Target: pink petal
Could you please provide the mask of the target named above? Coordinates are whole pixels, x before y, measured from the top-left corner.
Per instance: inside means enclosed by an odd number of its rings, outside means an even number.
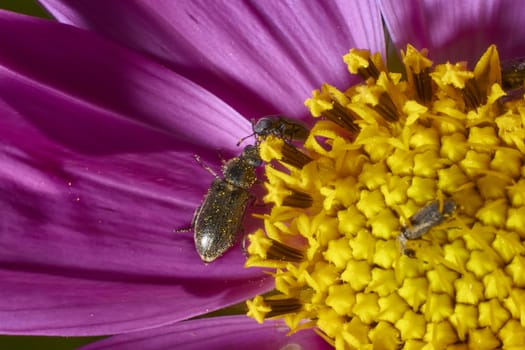
[[[312,330],[299,331],[289,336],[286,335],[289,330],[282,322],[270,320],[261,325],[244,316],[229,316],[225,317],[208,318],[182,322],[171,326],[145,331],[116,336],[85,346],[80,350],[99,350],[110,349],[114,350],[131,349],[151,350],[172,349],[198,350],[203,349],[255,349],[259,350],[290,349],[307,349],[325,350],[334,349]]]
[[[77,335],[107,334],[151,327],[198,315],[245,299],[271,287],[258,270],[243,268],[244,257],[237,246],[215,263],[207,266],[202,263],[194,250],[192,233],[174,233],[175,229],[189,224],[193,210],[197,207],[212,177],[192,160],[187,146],[175,143],[163,134],[141,127],[122,119],[120,125],[108,115],[100,114],[71,102],[27,92],[20,88],[18,96],[24,101],[30,100],[33,111],[45,111],[45,116],[73,116],[85,127],[78,129],[57,123],[52,139],[33,118],[39,114],[22,113],[0,103],[1,125],[0,179],[2,216],[0,235],[0,278],[3,282],[0,303],[0,331],[4,333],[26,334]],[[60,143],[61,134],[78,141],[89,135],[100,141],[100,134],[89,130],[114,130],[115,141],[108,145],[108,154],[81,154]]]
[[[251,128],[248,122],[222,101],[202,88],[150,59],[114,44],[91,33],[53,22],[13,14],[8,12],[0,11],[0,32],[11,34],[0,37],[0,66],[14,77],[22,77],[46,86],[50,94],[65,95],[94,105],[98,108],[114,112],[128,119],[163,132],[175,137],[211,150],[222,148],[238,151],[235,145],[240,137],[250,134]],[[7,82],[0,81],[3,97],[13,99],[14,93]]]
[[[46,272],[28,266],[37,272],[17,270],[0,269],[0,277],[2,281],[2,299],[0,306],[1,334],[8,334],[79,336],[105,335],[146,329],[174,323],[184,318],[214,310],[208,306],[235,300],[240,301],[244,299],[240,294],[260,292],[269,286],[267,282],[253,279],[224,280],[216,277],[208,280],[182,280],[175,276],[141,276],[137,274],[127,276],[117,273],[113,274],[101,271],[72,269],[68,271],[57,268],[53,274],[48,267],[43,268]],[[137,260],[137,264],[145,263]]]
[[[267,1],[253,2],[231,1],[172,1],[150,3],[137,1],[107,1],[103,4],[91,1],[71,1],[43,0],[44,4],[60,21],[93,30],[127,46],[155,56],[174,70],[207,88],[249,118],[275,113],[282,113],[303,118],[307,112],[303,104],[304,100],[311,95],[311,91],[326,82],[342,87],[348,86],[349,78],[341,56],[353,47],[370,48],[374,51],[383,51],[384,45],[380,15],[374,1]]]
[[[405,48],[408,42],[419,48],[428,48],[432,59],[437,62],[466,60],[474,63],[482,54],[490,44],[496,44],[502,58],[519,57],[524,56],[525,31],[522,30],[525,8],[521,1],[506,1],[492,0],[482,1],[474,0],[458,1],[436,0],[418,1],[414,0],[409,1],[381,0],[381,10],[396,46],[401,49]]]
[[[200,99],[206,92],[158,65],[76,29],[53,23],[0,12],[0,30],[8,29],[23,45],[8,36],[0,36],[0,179],[2,218],[0,229],[0,279],[2,283],[0,303],[0,332],[15,334],[76,335],[112,334],[163,325],[210,311],[245,299],[272,286],[258,269],[243,269],[244,256],[237,246],[214,264],[204,265],[194,251],[192,233],[174,233],[176,228],[189,225],[193,213],[213,178],[191,156],[196,153],[204,152],[206,162],[218,163],[215,149],[196,146],[181,139],[180,121],[169,116],[167,109],[182,104],[186,97],[192,102],[185,109],[195,114],[194,125],[199,125],[201,114],[216,110],[224,112],[225,120],[217,119],[214,124],[201,123],[200,136],[209,147],[214,147],[215,126],[229,125],[228,119],[245,121],[236,115],[228,116],[229,108],[209,94],[210,99]],[[218,140],[234,143],[241,134],[236,127],[237,136],[219,132]],[[69,49],[58,53],[39,42],[57,42],[58,47]],[[163,95],[159,87],[172,89]],[[114,99],[104,96],[113,93]]]

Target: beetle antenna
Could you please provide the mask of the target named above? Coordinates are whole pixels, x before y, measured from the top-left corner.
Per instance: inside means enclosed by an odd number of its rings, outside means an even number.
[[[256,134],[254,133],[251,134],[246,136],[240,139],[236,145],[236,146],[240,146],[241,143],[248,138],[253,136]]]

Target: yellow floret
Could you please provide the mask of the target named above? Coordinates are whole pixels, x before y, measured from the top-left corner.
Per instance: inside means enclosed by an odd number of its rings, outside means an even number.
[[[271,296],[258,296],[248,303],[249,315],[261,323],[264,318],[282,317],[293,331],[311,327],[337,349],[525,349],[525,99],[501,102],[506,93],[501,87],[501,73],[497,49],[492,45],[470,72],[465,62],[433,65],[425,51],[419,52],[409,45],[403,55],[406,81],[400,74],[386,71],[380,56],[364,50],[351,50],[344,58],[350,72],[361,77],[363,82],[342,91],[326,83],[304,103],[317,120],[304,144],[272,137],[258,141],[261,156],[267,164],[264,201],[271,206],[270,212],[262,216],[265,229],[250,235],[248,266],[271,267],[276,289]]]

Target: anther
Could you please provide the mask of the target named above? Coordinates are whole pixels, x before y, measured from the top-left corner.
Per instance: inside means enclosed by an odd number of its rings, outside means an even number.
[[[286,142],[284,142],[281,149],[282,157],[280,160],[285,163],[295,167],[301,169],[307,164],[313,160],[312,158],[302,152],[294,146]]]
[[[379,96],[379,100],[377,105],[373,107],[384,119],[390,122],[396,122],[399,118],[399,114],[397,108],[388,93],[384,92]]]
[[[285,206],[300,208],[308,208],[312,206],[313,200],[311,196],[309,194],[300,192],[293,190],[291,190],[292,194],[288,196],[283,199],[282,205]]]
[[[467,111],[475,109],[485,103],[486,103],[486,96],[483,96],[480,89],[478,84],[475,79],[471,78],[465,82],[465,87],[462,91],[465,104],[465,107]]]
[[[432,88],[432,79],[430,75],[430,68],[425,68],[419,73],[413,73],[415,88],[416,88],[417,96],[418,101],[425,104],[431,102],[433,93]]]
[[[272,239],[272,245],[268,249],[266,253],[266,259],[270,260],[285,261],[294,262],[298,262],[303,261],[304,257],[303,253],[299,250],[279,242]]]
[[[266,314],[266,317],[269,318],[282,316],[287,314],[296,313],[301,310],[303,305],[297,298],[275,299],[269,299],[265,298],[264,301],[265,305],[271,308],[271,311]]]
[[[360,129],[353,121],[358,118],[356,114],[350,110],[346,108],[338,102],[334,100],[332,110],[327,110],[322,113],[322,116],[354,134],[359,133]]]
[[[370,77],[376,80],[379,76],[380,73],[378,69],[369,57],[368,61],[368,65],[365,69],[364,67],[358,69],[358,73],[361,78],[365,81]]]

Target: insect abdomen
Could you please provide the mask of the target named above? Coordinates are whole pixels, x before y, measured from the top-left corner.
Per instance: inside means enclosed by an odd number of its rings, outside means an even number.
[[[205,198],[201,206],[197,211],[194,220],[194,229],[195,233],[194,237],[196,249],[202,260],[206,262],[212,262],[226,252],[236,241],[238,232],[239,232],[249,198],[249,191],[245,189],[233,186],[222,179],[215,179],[211,185]]]

